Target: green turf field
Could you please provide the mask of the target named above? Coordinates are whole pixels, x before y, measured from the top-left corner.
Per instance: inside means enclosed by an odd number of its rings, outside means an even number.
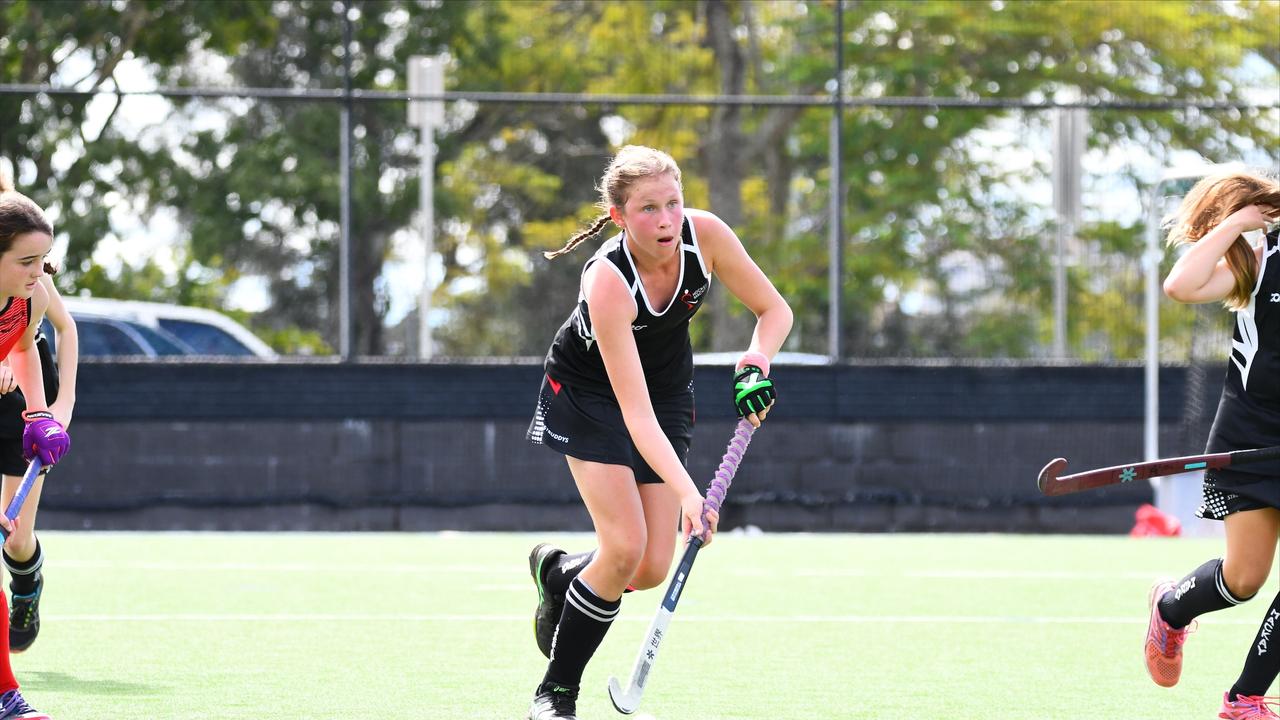
[[[1222,541],[979,535],[723,535],[700,555],[639,712],[661,720],[963,719],[986,720],[1165,720],[1215,717],[1221,695],[1234,679],[1265,608],[1264,601],[1210,615],[1190,639],[1184,681],[1174,690],[1158,689],[1146,676],[1140,656],[1150,578],[1181,574],[1222,551]],[[514,720],[522,718],[546,664],[533,643],[530,618],[536,596],[527,575],[526,554],[535,542],[550,538],[576,550],[588,548],[588,535],[453,534],[48,533],[42,636],[31,651],[13,658],[27,700],[56,719],[344,719]],[[655,591],[626,596],[622,614],[585,675],[581,720],[617,719],[604,687],[610,674],[626,677],[660,594]],[[1261,595],[1274,595],[1275,577]]]

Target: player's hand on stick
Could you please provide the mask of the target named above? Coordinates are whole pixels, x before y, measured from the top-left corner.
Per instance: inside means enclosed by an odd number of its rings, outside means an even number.
[[[711,511],[706,512],[707,526],[703,522],[705,503],[703,496],[696,492],[691,492],[681,498],[681,510],[682,518],[681,525],[683,542],[687,544],[691,536],[697,536],[702,538],[704,547],[709,544],[718,525],[718,514]]]
[[[3,527],[5,534],[5,538],[4,545],[7,545],[8,539],[13,537],[16,533],[19,523],[19,519],[15,517],[12,521],[2,512],[0,512],[0,527]]]
[[[753,426],[758,428],[776,399],[776,390],[772,381],[767,376],[767,370],[757,365],[748,364],[741,367],[734,376],[734,403],[739,417],[747,419]]]
[[[69,448],[70,439],[64,428],[48,410],[23,412],[23,416],[26,421],[23,437],[23,456],[28,461],[38,456],[42,464],[48,466],[56,464],[65,454]]]

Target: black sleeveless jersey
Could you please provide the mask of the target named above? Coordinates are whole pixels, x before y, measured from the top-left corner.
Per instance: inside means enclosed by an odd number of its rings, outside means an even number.
[[[583,273],[595,263],[605,263],[608,270],[617,274],[631,291],[637,312],[632,329],[650,395],[665,395],[688,392],[693,376],[693,362],[689,331],[689,321],[706,300],[710,285],[710,276],[700,250],[691,220],[686,216],[682,222],[679,283],[670,298],[649,298],[630,253],[625,232],[610,239],[584,264]],[[586,298],[580,286],[577,305],[555,336],[546,358],[545,369],[548,376],[558,382],[612,396],[613,392],[593,332]]]
[[[1223,392],[1206,451],[1213,453],[1280,445],[1280,227],[1276,227],[1266,237],[1258,281],[1248,306],[1235,313],[1236,324]],[[1232,471],[1280,478],[1280,460],[1230,468]]]

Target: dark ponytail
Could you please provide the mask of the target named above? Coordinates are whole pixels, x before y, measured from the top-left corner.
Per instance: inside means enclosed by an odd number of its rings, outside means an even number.
[[[15,191],[12,180],[0,171],[0,254],[8,252],[14,240],[20,235],[37,232],[53,237],[53,230],[40,207],[27,197]]]

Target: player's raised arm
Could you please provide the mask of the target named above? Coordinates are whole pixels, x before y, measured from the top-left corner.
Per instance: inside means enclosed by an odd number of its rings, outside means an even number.
[[[1163,283],[1164,292],[1170,298],[1182,303],[1203,303],[1219,301],[1227,297],[1237,285],[1236,276],[1226,258],[1227,253],[1244,233],[1265,228],[1280,212],[1258,205],[1248,205],[1232,213],[1196,242],[1178,259]],[[1260,257],[1260,249],[1253,251],[1255,258]]]

